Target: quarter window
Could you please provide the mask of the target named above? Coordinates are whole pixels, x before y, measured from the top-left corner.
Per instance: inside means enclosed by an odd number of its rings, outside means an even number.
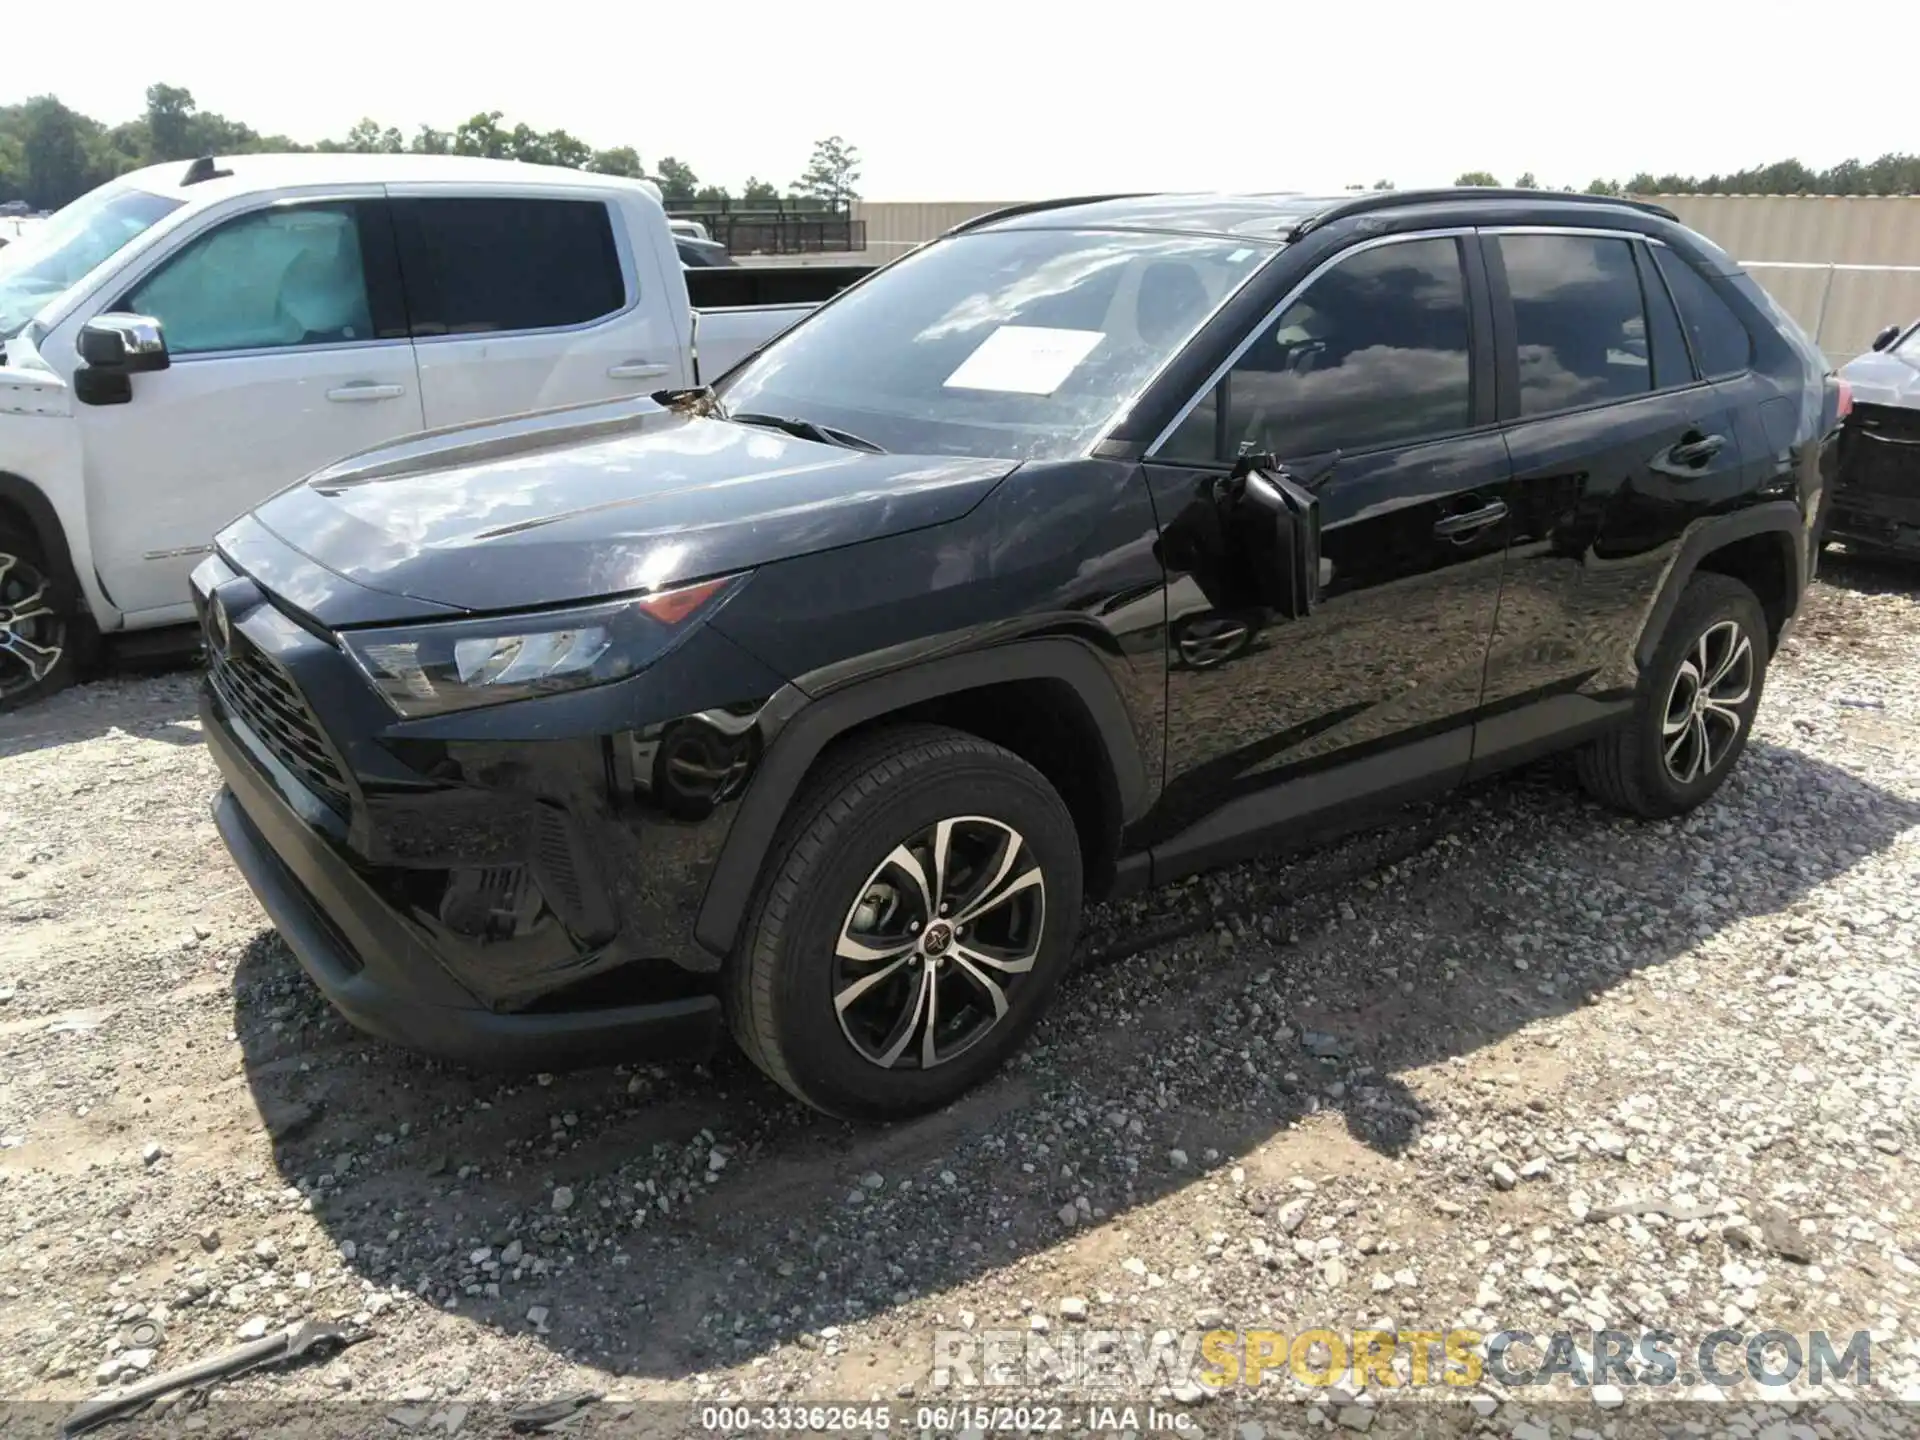
[[[1496,239],[1512,300],[1518,361],[1521,416],[1540,415],[1644,394],[1653,387],[1645,311],[1629,241],[1577,235],[1504,235]]]
[[[1671,290],[1692,345],[1694,357],[1702,373],[1709,379],[1744,373],[1751,365],[1751,339],[1744,325],[1706,279],[1693,266],[1663,245],[1653,247],[1661,273]]]
[[[1465,429],[1471,422],[1471,375],[1468,306],[1458,244],[1450,237],[1390,243],[1356,252],[1322,275],[1243,353],[1223,380],[1193,409],[1163,449],[1169,458],[1220,461],[1246,449],[1293,457],[1384,447]]]
[[[475,197],[396,200],[394,207],[404,280],[415,336],[538,330],[582,324],[619,312],[626,304],[626,287],[606,205],[600,201]]]
[[[160,320],[170,352],[176,355],[345,343],[375,339],[356,206],[339,204],[270,209],[240,216],[195,239],[131,292],[123,306]]]

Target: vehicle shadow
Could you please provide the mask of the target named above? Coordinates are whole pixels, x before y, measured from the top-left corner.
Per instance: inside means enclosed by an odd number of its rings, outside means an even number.
[[[635,1379],[676,1380],[818,1340],[819,1330],[940,1293],[1063,1242],[1245,1161],[1244,1192],[1289,1193],[1256,1147],[1292,1125],[1337,1142],[1345,1158],[1309,1148],[1327,1170],[1375,1165],[1383,1183],[1430,1113],[1416,1091],[1454,1083],[1422,1072],[1565,1016],[1634,974],[1663,965],[1753,917],[1783,911],[1920,823],[1920,805],[1795,750],[1756,743],[1720,799],[1686,821],[1644,826],[1612,817],[1584,800],[1555,763],[1534,768],[1291,859],[1262,861],[1090,914],[1082,964],[1023,1055],[997,1079],[943,1113],[891,1128],[846,1126],[803,1110],[730,1052],[709,1065],[505,1078],[444,1067],[357,1036],[330,1012],[270,931],[256,938],[235,974],[234,1028],[281,1176],[313,1197],[313,1213],[360,1275],[381,1288],[405,1287],[470,1320]],[[849,1396],[876,1376],[847,1371]]]
[[[1820,558],[1818,569],[1818,583],[1866,594],[1904,594],[1920,598],[1920,559],[1902,559],[1842,549],[1825,551]]]
[[[0,716],[0,759],[102,737],[115,731],[174,745],[193,746],[203,742],[197,721],[197,672],[174,664],[161,673],[124,669],[110,677],[73,687],[40,702]]]

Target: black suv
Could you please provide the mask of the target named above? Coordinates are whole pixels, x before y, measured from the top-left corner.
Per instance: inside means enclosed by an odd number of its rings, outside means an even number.
[[[431,434],[332,466],[227,528],[193,582],[211,656],[202,714],[226,783],[214,810],[232,854],[314,981],[353,1022],[378,1035],[464,1059],[537,1065],[700,1052],[727,1030],[780,1085],[846,1116],[898,1116],[950,1101],[1018,1045],[1066,969],[1083,905],[1311,833],[1322,818],[1429,794],[1568,746],[1596,796],[1646,818],[1684,813],[1722,784],[1746,742],[1768,665],[1808,582],[1810,524],[1837,427],[1840,389],[1807,339],[1723,253],[1654,206],[1537,193],[1452,191],[1334,198],[1129,196],[1018,207],[975,220],[848,290],[711,387]]]

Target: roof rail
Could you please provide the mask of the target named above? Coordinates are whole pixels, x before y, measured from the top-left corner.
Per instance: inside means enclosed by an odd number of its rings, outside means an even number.
[[[179,183],[183,187],[233,175],[231,170],[217,168],[215,158],[207,154],[192,161]]]
[[[1161,192],[1117,192],[1105,194],[1087,195],[1018,203],[1000,208],[966,220],[944,232],[945,236],[956,235],[1003,219],[1060,208],[1092,204],[1115,200],[1140,198]]]
[[[1288,234],[1289,241],[1297,241],[1311,231],[1334,220],[1400,206],[1454,200],[1509,200],[1550,201],[1560,203],[1620,206],[1637,210],[1677,222],[1678,218],[1672,211],[1649,202],[1614,196],[1491,187],[1450,187],[1424,190],[1368,192],[1340,202],[1297,223]]]

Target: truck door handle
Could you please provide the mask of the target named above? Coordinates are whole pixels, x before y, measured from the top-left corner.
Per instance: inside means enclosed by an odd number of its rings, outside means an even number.
[[[633,360],[612,365],[607,373],[610,378],[621,379],[648,379],[661,377],[670,373],[670,366],[664,363],[652,362],[641,360]]]
[[[356,382],[330,389],[326,393],[326,399],[335,402],[368,402],[399,398],[405,394],[405,387],[398,384],[379,384],[368,382]]]
[[[1469,537],[1506,518],[1509,512],[1505,502],[1496,501],[1482,508],[1443,519],[1435,524],[1433,531],[1436,537],[1456,540]]]

